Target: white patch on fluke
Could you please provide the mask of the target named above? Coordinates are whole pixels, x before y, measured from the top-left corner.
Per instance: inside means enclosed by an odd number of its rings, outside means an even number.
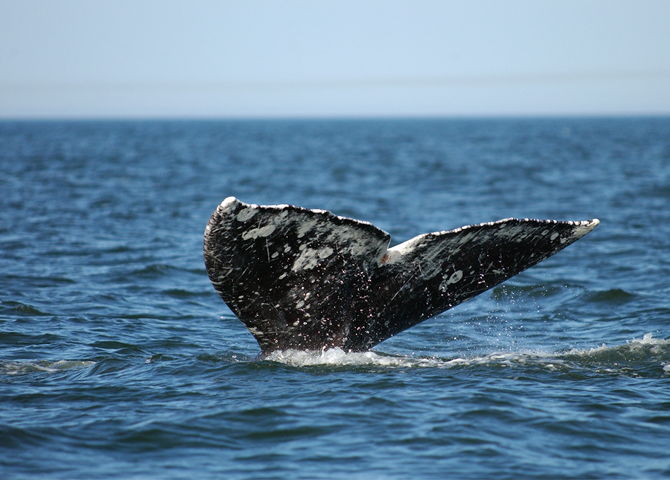
[[[388,259],[385,264],[392,264],[398,261],[405,255],[413,251],[417,246],[421,244],[424,238],[428,234],[423,234],[406,241],[387,250]]]
[[[247,231],[242,234],[242,239],[244,240],[255,239],[259,237],[266,237],[273,233],[276,228],[275,224],[270,224],[263,227],[252,229]]]
[[[303,249],[301,244],[302,253],[293,264],[292,271],[307,270],[312,269],[317,266],[319,260],[327,258],[333,254],[333,249],[329,247],[325,247],[319,250],[308,248]]]
[[[258,329],[253,327],[247,326],[248,330],[255,336],[263,336],[263,333]]]
[[[461,270],[456,270],[448,279],[446,278],[442,281],[439,287],[439,289],[443,292],[447,291],[446,290],[449,285],[458,283],[463,277],[463,271]]]
[[[573,231],[573,235],[577,238],[581,238],[582,237],[594,229],[599,223],[599,219],[594,219],[590,221],[583,221],[578,223],[576,227]]]
[[[231,204],[233,204],[238,201],[237,200],[234,196],[230,196],[225,199],[224,200],[220,205],[221,208],[224,209],[228,208]]]
[[[250,219],[259,212],[258,208],[250,207],[249,207],[240,211],[237,215],[236,219],[241,222],[244,222]]]
[[[317,220],[316,219],[312,219],[307,221],[306,221],[302,224],[298,230],[297,235],[298,238],[302,238],[305,234],[317,224]]]

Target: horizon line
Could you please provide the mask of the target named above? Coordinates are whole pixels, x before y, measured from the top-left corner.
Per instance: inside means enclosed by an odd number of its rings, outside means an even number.
[[[92,115],[12,116],[4,117],[0,115],[0,122],[41,122],[58,121],[123,122],[160,121],[170,122],[191,121],[197,122],[202,121],[383,121],[406,120],[527,120],[535,119],[540,120],[560,120],[635,119],[655,119],[670,118],[670,112],[665,113],[562,113],[472,114],[435,114],[359,115],[350,114],[346,115],[241,115],[234,116],[216,115],[121,115],[97,116]]]

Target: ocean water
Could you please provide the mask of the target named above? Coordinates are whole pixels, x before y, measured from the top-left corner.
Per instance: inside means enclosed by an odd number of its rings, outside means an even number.
[[[0,122],[0,478],[124,479],[145,478],[309,479],[502,478],[669,478],[670,470],[670,118],[406,120]],[[217,296],[207,277],[202,258],[203,230],[212,211],[229,194],[252,204],[295,204],[369,221],[392,234],[394,245],[422,233],[516,216],[568,220],[601,219],[601,226],[566,250],[486,293],[382,343],[367,353],[285,351],[260,360],[257,342]]]

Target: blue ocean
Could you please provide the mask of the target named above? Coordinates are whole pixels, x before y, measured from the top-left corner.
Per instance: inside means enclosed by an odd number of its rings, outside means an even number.
[[[205,121],[0,121],[0,479],[293,479],[670,478],[670,117],[650,118],[573,118]],[[202,260],[203,233],[211,213],[228,195],[255,204],[292,204],[367,221],[392,234],[392,246],[420,234],[511,217],[565,220],[600,219],[600,226],[572,246],[487,292],[395,336],[366,353],[279,351],[264,359],[253,336],[220,299],[209,280]]]

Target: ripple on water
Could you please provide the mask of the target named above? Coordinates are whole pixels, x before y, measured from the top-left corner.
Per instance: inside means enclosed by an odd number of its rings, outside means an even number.
[[[0,361],[0,375],[23,375],[38,372],[55,373],[73,369],[86,368],[93,366],[97,362],[82,360],[59,360],[55,361],[47,360],[28,360],[24,361]]]
[[[599,291],[594,291],[584,294],[587,301],[596,303],[611,304],[613,305],[624,304],[635,300],[637,296],[622,289],[618,288]]]

